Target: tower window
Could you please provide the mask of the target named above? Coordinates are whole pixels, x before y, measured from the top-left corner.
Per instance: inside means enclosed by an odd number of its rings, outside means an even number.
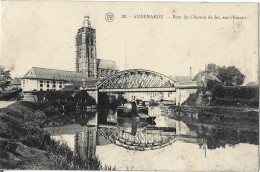
[[[94,41],[92,37],[91,40],[91,45],[94,45]]]

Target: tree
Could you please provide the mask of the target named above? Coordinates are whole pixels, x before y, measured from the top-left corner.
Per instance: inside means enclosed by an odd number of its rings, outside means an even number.
[[[217,76],[218,74],[219,68],[220,67],[215,64],[211,63],[207,65],[206,68],[206,72],[212,73],[213,74]]]
[[[206,70],[208,72],[215,74],[220,80],[223,84],[225,86],[233,86],[242,85],[244,81],[245,77],[245,75],[241,73],[239,69],[234,66],[227,66],[229,67],[223,66],[221,67],[211,63],[207,65]]]
[[[5,71],[5,68],[2,66],[0,66],[0,88],[2,88],[2,90],[6,90],[5,89],[10,83],[11,78],[10,73],[10,71]]]
[[[234,66],[224,67],[226,66],[219,68],[218,78],[222,81],[225,86],[233,86],[242,85],[244,81],[245,77],[245,75],[241,73],[239,69]]]

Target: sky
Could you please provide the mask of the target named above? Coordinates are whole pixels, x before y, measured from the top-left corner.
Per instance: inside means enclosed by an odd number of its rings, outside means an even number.
[[[96,49],[98,58],[116,61],[120,70],[131,69],[143,69],[152,70],[167,75],[189,75],[191,66],[193,76],[205,68],[205,64],[212,63],[222,66],[234,65],[240,69],[242,73],[246,75],[245,83],[254,81],[258,83],[258,8],[257,3],[179,3],[157,2],[103,2],[49,1],[2,1],[1,12],[1,64],[11,71],[12,77],[21,77],[32,67],[39,67],[75,71],[75,36],[82,25],[84,16],[89,16],[92,27],[96,29]],[[163,15],[163,19],[136,19],[133,15]],[[115,19],[111,22],[107,22],[104,15],[108,12],[114,13]],[[231,19],[231,16],[247,17],[245,19]],[[191,16],[201,16],[207,19],[192,19]],[[182,17],[180,19],[173,19],[173,15]],[[217,15],[222,19],[215,19]],[[127,18],[120,17],[125,14]],[[189,19],[184,19],[185,14]],[[213,19],[208,19],[210,14]],[[223,15],[229,19],[223,19]]]

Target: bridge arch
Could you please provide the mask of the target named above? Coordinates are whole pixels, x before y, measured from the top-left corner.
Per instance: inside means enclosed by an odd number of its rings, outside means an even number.
[[[160,73],[148,70],[140,69],[133,69],[129,70],[126,70],[118,72],[115,74],[107,78],[98,85],[99,92],[121,92],[119,91],[126,92],[152,92],[159,91],[163,92],[168,91],[175,91],[175,81],[168,77]]]

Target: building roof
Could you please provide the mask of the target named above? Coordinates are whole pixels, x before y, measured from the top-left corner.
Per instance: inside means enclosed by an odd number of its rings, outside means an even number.
[[[187,81],[183,82],[177,82],[176,85],[177,85],[180,86],[178,85],[192,86],[197,86],[197,82],[195,81]]]
[[[78,86],[70,85],[69,86],[65,86],[62,90],[63,91],[72,91],[79,90],[79,87]]]
[[[10,85],[21,85],[21,78],[18,78],[17,77],[13,78],[10,82]]]
[[[170,76],[170,78],[174,80],[176,82],[187,82],[192,81],[192,78],[189,76]]]
[[[74,86],[68,86],[68,89],[71,89],[76,86],[76,87],[80,87],[83,86],[83,82],[82,79],[85,79],[85,86],[88,87],[93,87],[99,84],[101,79],[91,78],[87,77],[87,75],[83,73],[79,73],[72,71],[59,70],[55,69],[51,69],[34,67],[28,71],[23,78],[35,79],[56,80],[67,81],[73,85]]]
[[[42,68],[36,67],[32,67],[24,76],[23,78],[40,79],[60,80],[69,81],[82,81],[82,79],[86,79],[87,77],[87,75],[83,73],[78,73],[73,71],[69,71],[53,69]]]
[[[203,72],[200,72],[194,77],[192,81],[200,81],[203,76],[208,80],[211,80],[221,82],[218,78],[218,77],[211,73],[205,71],[201,71]]]
[[[118,70],[118,69],[117,65],[115,61],[102,59],[97,59],[97,63],[98,69],[107,69],[114,70]]]
[[[90,80],[86,80],[86,87],[90,87],[98,85],[100,82],[100,80],[98,79],[92,79]]]

